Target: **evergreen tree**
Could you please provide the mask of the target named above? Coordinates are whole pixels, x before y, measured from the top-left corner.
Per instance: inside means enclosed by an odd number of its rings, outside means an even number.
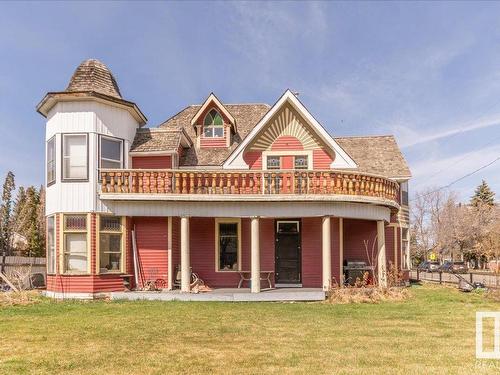
[[[476,189],[474,194],[471,199],[471,204],[476,207],[482,204],[484,205],[493,206],[495,199],[495,194],[488,185],[484,179],[482,182]]]
[[[31,256],[43,256],[45,252],[44,236],[43,234],[44,230],[40,218],[40,211],[42,210],[40,202],[40,194],[35,187],[31,186],[26,189],[25,194],[26,195],[24,204],[20,213],[18,224],[18,232],[26,238],[28,245],[27,253],[24,255]]]
[[[0,271],[3,272],[5,265],[5,256],[9,253],[10,249],[12,234],[12,223],[11,219],[12,211],[12,193],[15,188],[15,184],[14,175],[10,170],[7,174],[5,181],[3,185],[2,199],[0,209],[0,250],[2,254],[2,260],[1,264]]]
[[[12,225],[13,231],[18,232],[22,218],[22,212],[24,205],[26,201],[26,192],[24,187],[23,186],[19,186],[17,190],[17,195],[14,204],[12,216]]]

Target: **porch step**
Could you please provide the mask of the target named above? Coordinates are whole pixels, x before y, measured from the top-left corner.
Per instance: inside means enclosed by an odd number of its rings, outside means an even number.
[[[216,289],[211,292],[195,294],[191,293],[182,293],[177,290],[173,291],[151,292],[134,291],[128,292],[112,292],[109,297],[114,300],[148,300],[171,301],[194,301],[217,302],[268,302],[291,301],[321,301],[325,300],[325,292],[318,288],[286,288],[282,289],[265,290],[260,293],[252,293],[247,289]]]

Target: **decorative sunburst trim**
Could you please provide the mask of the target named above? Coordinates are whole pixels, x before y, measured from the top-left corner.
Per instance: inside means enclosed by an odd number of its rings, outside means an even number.
[[[297,113],[287,105],[279,114],[274,117],[262,133],[256,137],[255,141],[247,148],[252,151],[263,151],[270,150],[274,142],[279,138],[283,136],[292,136],[300,141],[304,150],[310,150],[320,148],[320,142],[307,127]]]
[[[239,145],[235,149],[226,160],[223,165],[223,169],[248,169],[249,165],[244,161],[243,154],[248,146],[258,138],[259,134],[264,131],[268,123],[273,121],[274,115],[275,117],[284,106],[289,105],[304,119],[316,136],[325,144],[327,149],[332,150],[335,154],[334,161],[330,164],[330,168],[350,168],[354,169],[358,167],[353,159],[347,154],[325,129],[310,113],[298,99],[290,90],[286,90],[285,92],[272,107],[256,125]]]

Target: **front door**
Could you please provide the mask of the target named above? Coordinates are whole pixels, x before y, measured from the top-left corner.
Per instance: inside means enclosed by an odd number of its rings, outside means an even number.
[[[300,221],[296,220],[277,220],[276,223],[275,269],[276,278],[275,281],[278,284],[301,284],[301,245],[300,230]]]

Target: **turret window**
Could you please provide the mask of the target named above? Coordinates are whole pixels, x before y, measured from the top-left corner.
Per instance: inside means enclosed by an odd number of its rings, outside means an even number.
[[[100,154],[99,167],[103,169],[119,169],[123,168],[123,140],[109,137],[101,136],[100,139]]]
[[[47,185],[49,185],[55,182],[56,167],[55,154],[55,137],[54,135],[47,143],[47,151],[46,149],[47,158],[46,173],[47,171],[46,181]]]
[[[219,112],[213,109],[205,116],[204,123],[204,132],[203,130],[204,137],[224,137],[224,123],[222,117]]]
[[[88,179],[88,139],[86,134],[63,134],[62,150],[63,156],[63,161],[62,176],[63,180],[69,181],[73,180],[80,181],[84,181]]]

